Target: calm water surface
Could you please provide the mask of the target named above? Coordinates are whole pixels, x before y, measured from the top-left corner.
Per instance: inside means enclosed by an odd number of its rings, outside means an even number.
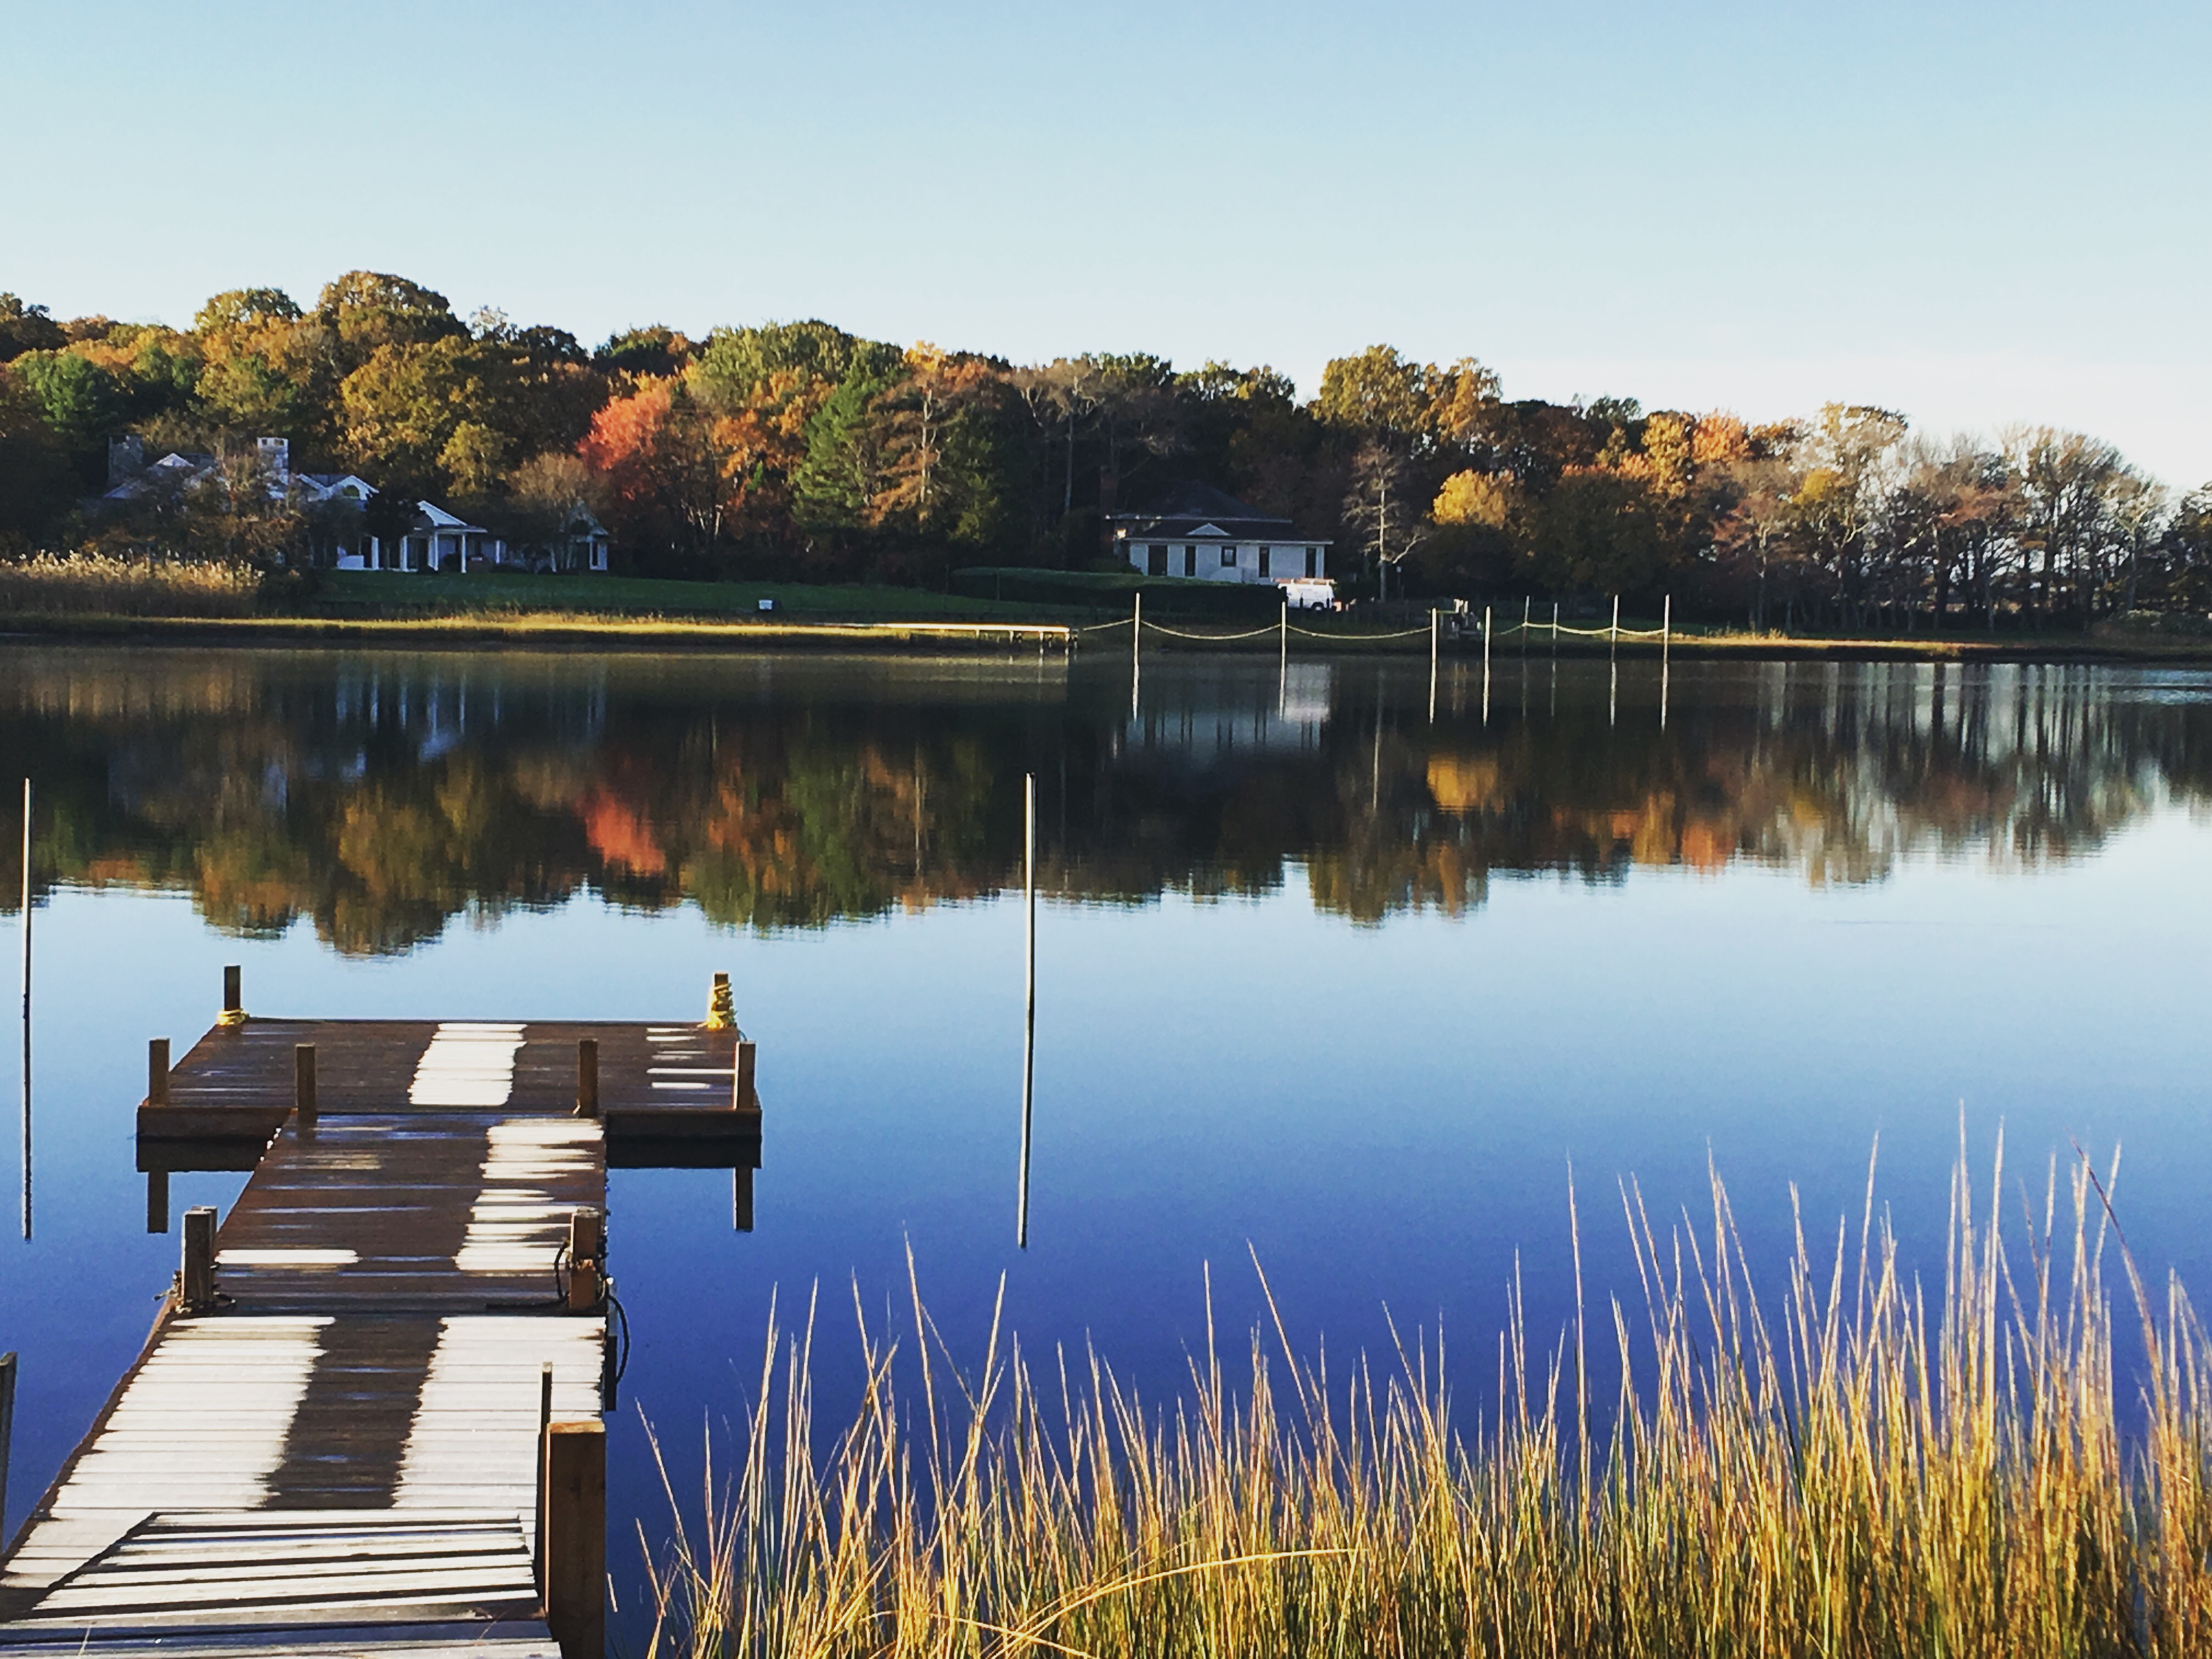
[[[263,1013],[646,1018],[696,1015],[713,969],[731,971],[767,1105],[756,1232],[733,1233],[726,1174],[621,1170],[611,1180],[614,1264],[637,1336],[614,1449],[615,1554],[633,1596],[628,1516],[659,1517],[636,1410],[684,1444],[744,1408],[772,1295],[789,1316],[820,1287],[829,1395],[850,1375],[850,1307],[904,1301],[907,1253],[954,1349],[978,1356],[998,1281],[1027,1350],[1089,1343],[1153,1394],[1171,1392],[1204,1334],[1208,1264],[1218,1320],[1238,1332],[1259,1313],[1256,1255],[1298,1340],[1340,1353],[1439,1324],[1471,1359],[1462,1397],[1477,1405],[1517,1253],[1539,1346],[1570,1313],[1569,1170],[1583,1207],[1585,1275],[1596,1295],[1638,1294],[1619,1212],[1630,1178],[1660,1216],[1706,1205],[1707,1161],[1727,1181],[1753,1263],[1779,1281],[1795,1184],[1818,1231],[1859,1206],[1870,1147],[1907,1250],[1932,1275],[1960,1124],[1984,1176],[1997,1130],[2039,1200],[2048,1157],[2124,1146],[2119,1209],[2139,1257],[2212,1285],[2202,1205],[2210,1189],[2212,678],[2175,671],[1724,664],[1608,665],[1516,657],[1431,683],[1425,666],[1176,657],[1046,661],[66,651],[0,646],[0,781],[40,781],[32,1237],[0,1236],[0,1344],[23,1354],[9,1516],[33,1502],[143,1339],[176,1243],[145,1235],[131,1135],[148,1036],[195,1039],[212,1018],[224,962],[243,963],[249,1006]],[[1021,1055],[1020,787],[1037,775],[1042,840],[1036,1127],[1030,1249],[1014,1245]],[[178,1176],[174,1204],[230,1201],[240,1176]],[[19,820],[3,819],[11,957]],[[11,1117],[21,1080],[11,1038],[0,1069]]]

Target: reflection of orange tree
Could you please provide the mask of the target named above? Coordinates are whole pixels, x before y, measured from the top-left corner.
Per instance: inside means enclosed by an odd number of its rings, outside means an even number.
[[[997,887],[1006,872],[988,848],[995,777],[982,744],[961,737],[915,744],[899,757],[870,738],[850,743],[810,737],[787,743],[775,734],[750,733],[735,744],[726,739],[718,776],[692,834],[683,871],[685,891],[714,921],[761,928],[806,926],[974,895]]]

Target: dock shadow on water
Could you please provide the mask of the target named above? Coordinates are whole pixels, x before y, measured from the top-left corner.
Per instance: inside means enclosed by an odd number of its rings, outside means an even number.
[[[612,1169],[613,1255],[638,1340],[623,1413],[608,1425],[616,1640],[666,1651],[2183,1651],[2203,1636],[2196,1327],[2162,1285],[2212,1273],[2197,1215],[2212,1164],[2201,1115],[2212,848],[2212,678],[2138,669],[1564,661],[1501,650],[1490,663],[1079,654],[1073,661],[9,648],[0,658],[0,753],[37,780],[39,1238],[0,1240],[8,1346],[26,1355],[8,1514],[25,1513],[137,1348],[176,1243],[144,1236],[128,1124],[144,1041],[201,1016],[216,963],[241,958],[269,1008],[429,1021],[663,1019],[726,967],[779,1113],[758,1199],[711,1170]],[[1997,1244],[1987,1183],[1945,1192],[1963,1101],[1972,1135],[2129,1148],[2128,1239],[2147,1281],[2141,1312],[2096,1194],[2061,1172],[2049,1240],[2039,1161],[2025,1223]],[[867,1311],[861,1340],[759,1341],[815,1285]],[[356,1358],[337,1344],[300,1378],[307,1422],[342,1414]],[[231,1203],[238,1176],[187,1164],[161,1174],[162,1206]],[[1600,1226],[1589,1195],[1637,1176],[1653,1219]],[[1895,1220],[1862,1215],[1866,1147],[1880,1133]],[[1798,1243],[1791,1182],[1808,1217],[1853,1215],[1846,1243]],[[284,1489],[314,1490],[319,1449],[300,1436],[276,1467]],[[423,1384],[428,1340],[367,1359]],[[395,1490],[398,1466],[360,1465],[364,1492]]]

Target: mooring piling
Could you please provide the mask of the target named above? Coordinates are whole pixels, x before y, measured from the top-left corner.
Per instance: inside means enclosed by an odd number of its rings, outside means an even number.
[[[1018,1248],[1027,1249],[1032,1122],[1036,995],[1036,806],[1035,775],[1025,774],[1024,800],[1024,1027],[1018,1214]]]

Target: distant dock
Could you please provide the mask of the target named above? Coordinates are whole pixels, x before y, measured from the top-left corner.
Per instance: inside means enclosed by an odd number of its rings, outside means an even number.
[[[761,1132],[751,1046],[730,1020],[727,982],[719,976],[707,1022],[689,1024],[301,1020],[247,1017],[230,969],[222,1018],[172,1069],[165,1041],[150,1044],[149,1089],[137,1121],[150,1230],[169,1229],[169,1172],[207,1168],[253,1171],[228,1218],[194,1209],[182,1218],[182,1267],[142,1352],[0,1561],[0,1653],[356,1655],[599,1656],[604,1645],[605,1461],[603,1422],[625,1344],[607,1266],[605,1188],[609,1165],[731,1168],[734,1225],[749,1230]]]

